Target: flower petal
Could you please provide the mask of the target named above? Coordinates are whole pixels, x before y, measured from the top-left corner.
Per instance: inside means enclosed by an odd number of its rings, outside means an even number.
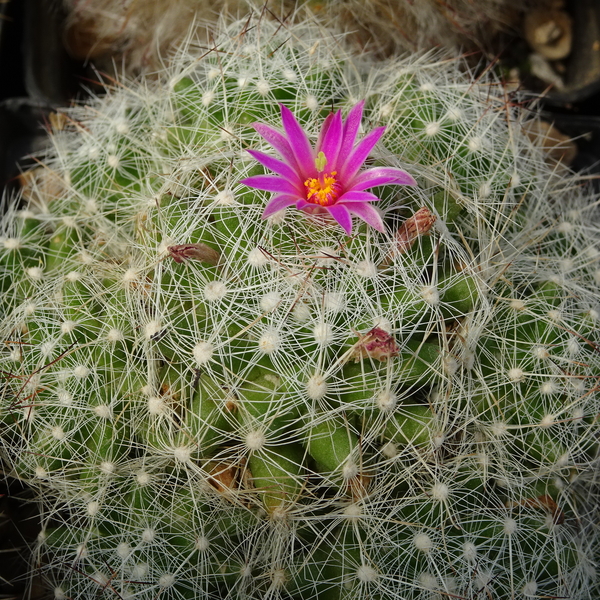
[[[279,195],[274,197],[269,201],[264,210],[262,217],[264,219],[281,210],[296,203],[297,199],[297,196],[291,195]]]
[[[382,136],[386,128],[384,126],[375,129],[365,136],[348,157],[340,171],[340,179],[347,181],[351,181],[362,165],[373,148]]]
[[[252,127],[273,147],[292,168],[297,168],[297,163],[291,147],[286,137],[279,131],[265,124],[256,122],[252,124]]]
[[[335,204],[335,205],[324,207],[331,215],[342,227],[349,236],[352,230],[352,219],[350,214],[348,210],[345,205],[341,204]]]
[[[378,211],[374,207],[367,203],[361,202],[346,202],[344,205],[350,213],[354,214],[366,222],[367,224],[381,232],[386,231],[381,217]]]
[[[342,142],[339,154],[342,158],[350,155],[354,146],[355,140],[361,123],[364,105],[364,100],[355,105],[351,110],[348,115],[344,124]]]
[[[371,192],[357,191],[353,189],[340,196],[337,200],[337,203],[354,202],[367,202],[378,201],[381,199]]]
[[[322,138],[321,145],[317,147],[317,152],[322,151],[327,159],[327,162],[325,170],[328,172],[335,170],[342,141],[342,131],[343,127],[341,111],[337,111],[331,120],[329,125]]]
[[[316,155],[321,148],[324,137],[334,117],[334,113],[332,112],[328,114],[323,122],[317,143],[315,147],[316,149]]]
[[[314,174],[315,168],[313,151],[306,134],[298,122],[293,114],[288,108],[281,104],[281,112],[283,125],[290,145],[301,173],[302,178],[306,179]]]
[[[287,164],[266,154],[256,150],[248,149],[248,153],[264,166],[287,179],[287,180],[297,182],[299,186],[302,182],[298,173],[291,167]]]
[[[260,175],[247,178],[240,181],[241,184],[258,189],[271,192],[278,192],[298,196],[299,194],[298,187],[288,180],[278,176],[272,175]]]
[[[348,188],[358,191],[381,185],[389,184],[408,185],[413,186],[418,184],[411,175],[404,171],[396,168],[376,167],[357,174],[352,181],[348,184]]]

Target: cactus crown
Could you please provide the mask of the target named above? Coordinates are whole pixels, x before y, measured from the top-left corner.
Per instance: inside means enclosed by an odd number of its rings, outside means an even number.
[[[575,178],[555,176],[520,130],[524,117],[493,78],[474,83],[455,60],[431,54],[376,64],[348,55],[340,39],[305,22],[288,27],[259,19],[224,28],[210,52],[188,43],[158,79],[124,83],[89,104],[68,109],[41,168],[29,176],[23,206],[13,205],[3,227],[0,279],[4,293],[2,327],[2,457],[10,474],[39,489],[44,525],[31,562],[48,574],[56,598],[90,598],[102,593],[123,598],[391,598],[564,596],[586,599],[594,582],[598,393],[598,231],[587,192]],[[368,168],[410,171],[419,187],[379,186],[382,232],[360,222],[348,236],[335,221],[277,211],[262,219],[271,194],[239,183],[265,174],[247,150],[269,151],[251,123],[277,127],[281,104],[291,110],[313,141],[331,108],[347,113],[362,101],[368,126],[386,126],[386,137],[372,152]]]

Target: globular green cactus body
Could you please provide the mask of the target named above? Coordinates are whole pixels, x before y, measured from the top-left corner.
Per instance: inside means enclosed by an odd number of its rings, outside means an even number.
[[[126,84],[88,105],[66,110],[70,125],[52,136],[54,147],[26,192],[29,203],[9,209],[0,257],[2,290],[2,457],[10,474],[39,490],[44,526],[31,563],[46,572],[56,598],[92,598],[101,594],[124,598],[324,598],[551,597],[588,598],[595,581],[598,436],[598,233],[586,195],[576,179],[556,179],[520,130],[521,115],[510,107],[496,81],[471,81],[453,60],[430,56],[377,64],[345,54],[341,40],[306,23],[287,27],[262,20],[224,30],[212,53],[186,47],[157,80]],[[371,162],[406,169],[418,180],[419,188],[379,188],[386,234],[359,224],[350,238],[335,222],[294,210],[260,219],[270,195],[238,183],[264,171],[244,150],[265,145],[250,124],[256,120],[278,128],[282,101],[314,138],[330,108],[348,109],[365,99],[364,126],[388,126]]]

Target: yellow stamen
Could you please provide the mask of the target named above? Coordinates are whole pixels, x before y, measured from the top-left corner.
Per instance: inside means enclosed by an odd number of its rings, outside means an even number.
[[[307,179],[304,183],[306,190],[306,198],[307,202],[324,206],[331,206],[336,202],[341,193],[341,185],[336,178],[337,172],[333,171],[328,175],[320,175],[319,178],[313,178]]]

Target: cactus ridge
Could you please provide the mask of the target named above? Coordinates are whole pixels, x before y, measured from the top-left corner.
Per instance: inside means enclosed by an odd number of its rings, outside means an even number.
[[[3,226],[0,253],[2,373],[0,453],[7,473],[38,490],[44,528],[32,552],[32,569],[45,573],[56,598],[255,598],[334,599],[591,597],[598,553],[598,380],[599,232],[592,194],[575,175],[554,172],[521,129],[528,116],[490,73],[475,82],[459,60],[431,53],[377,63],[347,52],[342,38],[307,21],[288,26],[259,17],[223,27],[211,51],[187,42],[157,78],[119,82],[104,96],[65,110],[40,168],[28,175],[22,199],[11,203]],[[239,180],[264,172],[245,149],[271,151],[250,124],[256,121],[279,127],[281,102],[291,109],[313,140],[330,109],[348,109],[365,99],[364,129],[386,124],[386,135],[370,157],[371,164],[405,168],[419,181],[419,188],[379,187],[385,234],[361,224],[349,238],[335,222],[293,211],[260,219],[271,194],[242,186]]]

